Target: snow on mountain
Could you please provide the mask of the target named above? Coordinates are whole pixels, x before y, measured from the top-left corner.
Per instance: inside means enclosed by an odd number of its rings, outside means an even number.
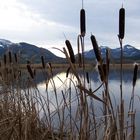
[[[2,48],[7,47],[8,47],[12,44],[13,44],[11,41],[3,39],[0,39],[0,47],[4,47]]]
[[[32,60],[36,63],[40,63],[41,61],[40,57],[43,55],[45,60],[47,61],[45,62],[55,62],[57,63],[59,61],[63,61],[62,58],[58,57],[54,54],[48,50],[47,49],[38,47],[34,45],[23,42],[17,43],[13,43],[10,41],[4,39],[0,39],[0,57],[3,57],[3,54],[8,53],[6,52],[11,51],[14,55],[15,53],[20,55],[20,57],[21,63],[25,63],[27,60],[34,59]]]
[[[140,50],[130,45],[127,45],[123,46],[123,56],[124,58],[133,59],[140,59]],[[113,59],[120,59],[121,49],[119,48],[115,48],[113,49],[109,48],[111,57]],[[86,51],[85,54],[85,58],[89,59],[94,58],[95,58],[94,50],[92,49],[93,50]],[[105,58],[106,53],[106,49],[109,47],[106,46],[102,46],[100,47],[101,53],[103,58]]]

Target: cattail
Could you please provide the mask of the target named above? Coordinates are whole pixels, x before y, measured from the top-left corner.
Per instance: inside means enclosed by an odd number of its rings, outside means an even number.
[[[133,77],[133,87],[136,85],[137,75],[138,68],[138,64],[135,64],[134,68]]]
[[[104,77],[107,77],[107,64],[103,64],[102,67],[103,67],[103,71]]]
[[[15,52],[14,57],[15,57],[15,61],[17,64],[17,54]]]
[[[81,36],[84,37],[86,32],[86,22],[85,19],[86,21],[85,14],[85,10],[83,9],[81,9],[80,14],[80,24]]]
[[[18,70],[18,77],[21,77],[21,70]]]
[[[75,58],[73,50],[71,44],[69,40],[66,40],[65,43],[69,52],[71,62],[74,63],[75,63]]]
[[[10,50],[9,53],[9,62],[12,63],[12,55]]]
[[[7,59],[6,58],[6,54],[4,54],[4,63],[6,66]]]
[[[81,67],[82,61],[82,54],[80,53],[78,53],[78,57],[79,67]]]
[[[28,60],[27,59],[27,64],[28,64],[32,63]]]
[[[106,52],[106,59],[107,71],[107,75],[109,72],[110,67],[109,69],[110,61],[110,51],[107,47]]]
[[[124,38],[125,30],[125,9],[122,7],[119,11],[119,38],[122,39]]]
[[[34,73],[33,71],[34,76],[36,76],[36,69],[34,69]]]
[[[33,72],[30,65],[28,63],[27,65],[27,69],[32,79],[34,78]]]
[[[89,73],[87,71],[86,74],[87,83],[89,83]]]
[[[52,68],[52,64],[49,62],[48,64],[51,74],[53,74]]]
[[[98,46],[96,39],[94,35],[91,35],[91,40],[93,47],[96,58],[98,62],[101,62],[101,60],[102,62],[101,53]]]
[[[67,70],[66,75],[66,79],[68,77],[70,70],[70,66]]]
[[[41,55],[42,66],[45,70],[45,64],[43,55],[42,57]]]

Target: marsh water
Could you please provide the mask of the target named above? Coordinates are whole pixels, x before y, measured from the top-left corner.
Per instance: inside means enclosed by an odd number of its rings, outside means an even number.
[[[76,104],[75,99],[76,101],[76,97],[74,92],[76,92],[77,81],[75,77],[71,73],[66,79],[66,72],[60,72],[62,71],[55,73],[53,77],[53,81],[49,81],[47,88],[47,92],[50,94],[49,97],[51,101],[53,104],[51,107],[52,111],[55,110],[55,107],[56,101],[54,92],[58,93],[57,94],[57,96],[59,104],[61,104],[63,99],[62,90],[64,94],[67,94],[67,98],[69,98],[69,91],[71,94],[72,106],[75,106]],[[118,105],[120,100],[120,71],[116,69],[112,69],[110,72],[109,77],[109,91],[114,107]],[[131,96],[132,90],[133,73],[133,69],[127,69],[123,70],[123,97],[125,105],[124,106],[126,113],[128,110],[128,108]],[[134,107],[136,110],[136,140],[138,140],[140,137],[140,92],[140,74],[138,71],[138,77],[134,91],[135,97]],[[92,88],[92,90],[94,90],[101,85],[101,81],[97,71],[87,71],[89,75],[89,77],[90,83],[87,83],[85,79],[86,87],[88,88]],[[41,78],[38,81],[38,86],[37,86],[40,92],[43,96],[46,96],[46,79],[44,79],[44,76],[37,76]],[[100,88],[96,93],[96,94],[98,97],[102,97],[102,88]],[[83,80],[84,75],[81,71],[80,74],[80,76]],[[126,122],[127,120],[127,116],[125,120]],[[56,90],[54,91],[54,87]],[[98,105],[98,100],[97,103]],[[54,86],[55,84],[55,88]]]

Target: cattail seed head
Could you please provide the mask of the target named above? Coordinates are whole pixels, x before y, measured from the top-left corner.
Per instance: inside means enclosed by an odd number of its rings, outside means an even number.
[[[87,83],[89,83],[89,73],[87,71],[86,74]]]
[[[137,76],[138,68],[138,64],[135,64],[134,68],[133,77],[133,88],[136,84]]]
[[[9,53],[9,62],[12,63],[12,55],[10,50]]]
[[[15,61],[17,64],[17,54],[15,52],[14,57],[15,57]]]
[[[32,79],[34,78],[33,72],[30,65],[28,63],[27,65],[27,69]]]
[[[91,40],[93,47],[96,58],[98,62],[101,62],[101,60],[102,62],[101,53],[98,46],[96,39],[94,35],[91,35]]]
[[[27,64],[28,64],[32,63],[28,60],[27,59]]]
[[[70,70],[70,66],[67,70],[66,75],[66,79],[68,77]]]
[[[80,53],[78,53],[78,57],[79,67],[81,67],[82,63],[82,54]]]
[[[41,57],[42,66],[45,70],[45,65],[44,58],[42,55]]]
[[[35,77],[36,75],[36,69],[34,69],[34,73],[33,73]]]
[[[125,30],[125,9],[122,7],[119,11],[119,38],[122,39],[124,38]]]
[[[110,67],[110,51],[107,47],[106,52],[106,59],[107,71],[107,75],[109,73]]]
[[[65,43],[69,52],[71,62],[74,63],[75,63],[75,58],[74,53],[72,47],[72,46],[69,40],[66,40]]]
[[[81,36],[84,37],[86,32],[86,24],[85,11],[84,9],[81,9],[80,14],[80,26]]]
[[[4,54],[4,62],[5,66],[7,61],[6,60],[6,54]]]

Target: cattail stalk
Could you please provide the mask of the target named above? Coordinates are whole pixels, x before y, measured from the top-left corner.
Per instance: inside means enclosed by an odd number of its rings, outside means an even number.
[[[123,65],[123,48],[122,41],[124,37],[125,27],[125,9],[122,7],[119,11],[119,34],[118,36],[120,44],[121,51],[120,62],[120,67],[121,65],[120,72],[120,116],[121,114],[120,119],[120,139],[122,139],[124,130],[124,106],[123,101],[124,103],[123,98],[122,83],[123,73],[122,75]]]
[[[104,82],[105,81],[104,72],[102,65],[98,65],[98,70],[100,77],[101,81]]]

